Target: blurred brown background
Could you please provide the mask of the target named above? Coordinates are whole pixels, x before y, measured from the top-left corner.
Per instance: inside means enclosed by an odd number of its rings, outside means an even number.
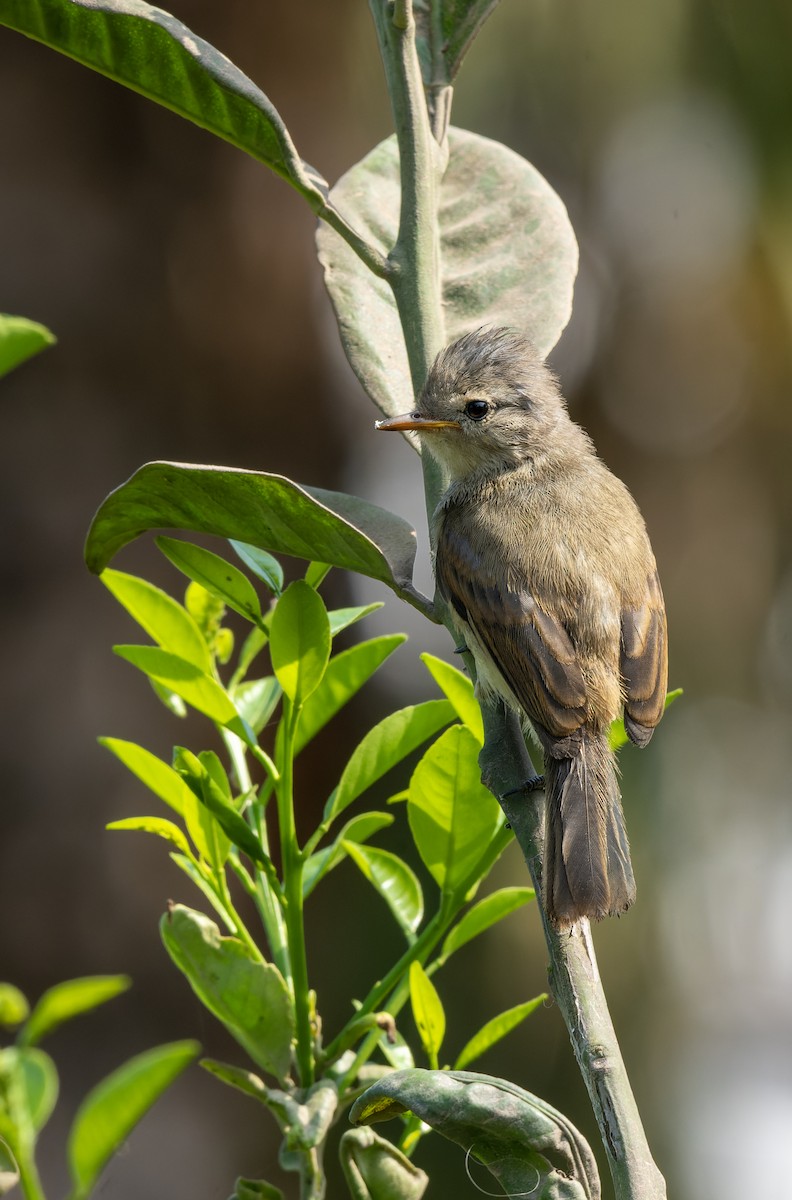
[[[505,0],[472,50],[458,81],[455,122],[507,143],[535,163],[567,202],[582,248],[574,318],[553,356],[573,412],[636,495],[650,528],[666,592],[672,643],[671,683],[686,690],[645,755],[623,754],[624,788],[641,895],[634,912],[595,931],[605,983],[652,1146],[676,1200],[786,1199],[792,1106],[790,708],[792,704],[791,428],[792,214],[792,11],[783,0],[662,0],[637,7],[626,0]],[[276,470],[305,482],[355,491],[411,517],[425,540],[417,465],[406,445],[373,435],[373,411],[342,360],[312,247],[313,219],[299,197],[262,167],[171,114],[5,29],[0,29],[0,309],[47,323],[60,344],[0,383],[2,414],[2,817],[0,821],[0,973],[34,997],[60,978],[128,970],[136,984],[126,997],[60,1031],[49,1044],[63,1077],[63,1100],[43,1138],[43,1174],[52,1196],[66,1191],[62,1139],[80,1094],[127,1056],[170,1037],[197,1036],[211,1053],[242,1063],[164,956],[155,925],[168,897],[199,904],[157,840],[103,832],[106,821],[157,807],[94,740],[103,733],[141,741],[159,753],[203,735],[200,721],[183,726],[159,707],[142,678],[110,653],[111,643],[136,639],[131,622],[81,564],[82,541],[95,506],[145,459],[166,458]],[[249,72],[279,107],[303,156],[333,180],[391,129],[369,16],[363,4],[180,1],[172,10]],[[196,1069],[159,1102],[104,1178],[103,1196],[224,1200],[238,1172],[294,1186],[279,1173],[268,1115]],[[333,875],[310,935],[315,981],[330,1030],[399,948],[399,938],[348,864]],[[535,913],[528,912],[456,959],[437,980],[450,1013],[449,1058],[487,1017],[544,989],[545,961]],[[394,601],[359,633],[408,628],[412,639],[361,704],[310,756],[300,776],[306,807],[322,804],[357,737],[388,708],[433,694],[416,658],[426,647],[448,655],[449,643]],[[598,1140],[558,1013],[546,1008],[479,1065],[546,1097]],[[429,1195],[475,1196],[458,1152],[429,1139],[418,1160],[437,1172]],[[129,548],[117,563],[177,589],[181,581],[148,542]],[[373,586],[333,576],[327,594],[335,604],[378,595]],[[524,882],[519,854],[507,854],[496,883]]]

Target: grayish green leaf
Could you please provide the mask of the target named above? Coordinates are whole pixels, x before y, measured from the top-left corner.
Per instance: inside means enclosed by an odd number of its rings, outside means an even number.
[[[532,165],[505,146],[464,130],[449,130],[450,161],[441,185],[439,204],[443,307],[447,342],[486,324],[513,326],[526,333],[543,357],[551,350],[569,319],[578,254],[576,240],[562,201]],[[414,397],[402,329],[392,292],[386,281],[372,274],[340,236],[322,223],[318,233],[319,255],[349,361],[369,396],[387,416],[413,409]],[[395,245],[400,209],[399,157],[394,137],[380,144],[341,178],[330,193],[337,205],[384,255]]]
[[[380,1137],[367,1127],[346,1131],[342,1137],[339,1148],[340,1159],[352,1200],[419,1200],[424,1194],[430,1178],[418,1168],[392,1143]]]
[[[425,88],[429,91],[452,83],[464,56],[481,26],[497,6],[499,0],[416,0],[414,7],[416,26],[416,40]]]
[[[537,1097],[508,1082],[482,1074],[456,1071],[428,1071],[417,1069],[392,1073],[368,1089],[354,1104],[349,1117],[356,1124],[371,1124],[410,1111],[445,1137],[462,1147],[471,1158],[485,1164],[508,1196],[525,1192],[537,1200],[600,1200],[600,1187],[596,1163],[586,1140],[563,1115]]]
[[[291,1058],[291,1043],[294,1032],[294,1016],[287,986],[275,965],[252,960],[242,942],[235,938],[221,936],[218,928],[206,915],[176,904],[162,919],[160,926],[163,942],[175,964],[183,972],[202,1004],[220,1020],[260,1068],[282,1080],[288,1075]]]

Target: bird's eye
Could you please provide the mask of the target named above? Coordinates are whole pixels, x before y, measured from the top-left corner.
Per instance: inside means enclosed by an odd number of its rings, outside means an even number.
[[[490,409],[490,405],[487,401],[481,400],[471,400],[465,406],[465,412],[468,417],[475,421],[480,421],[486,416]]]

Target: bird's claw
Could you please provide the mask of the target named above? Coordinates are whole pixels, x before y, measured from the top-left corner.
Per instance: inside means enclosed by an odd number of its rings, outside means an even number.
[[[538,775],[509,790],[502,795],[504,799],[508,797],[522,793],[529,794],[544,788],[545,784],[545,775]]]

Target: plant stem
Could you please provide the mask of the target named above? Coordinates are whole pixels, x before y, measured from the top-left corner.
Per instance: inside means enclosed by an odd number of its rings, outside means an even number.
[[[304,859],[297,841],[294,813],[293,780],[294,741],[298,714],[288,699],[284,697],[283,725],[283,755],[279,780],[276,788],[286,909],[285,915],[291,973],[290,980],[295,1007],[296,1027],[296,1054],[300,1085],[305,1089],[314,1083],[314,1062],[306,952],[303,916],[303,869]]]
[[[549,978],[552,991],[568,1029],[573,1049],[597,1119],[613,1181],[616,1200],[666,1200],[665,1183],[652,1158],[611,1019],[599,973],[588,921],[582,921],[562,935],[550,924],[541,902],[539,906],[550,959]],[[499,704],[483,706],[487,742],[481,758],[483,779],[497,796],[518,840],[538,895],[541,895],[543,836],[543,793],[519,792],[511,796],[505,793],[535,776],[516,715]]]
[[[26,1200],[46,1200],[34,1157],[32,1151],[21,1151],[14,1146],[14,1154],[19,1174],[19,1183]]]

